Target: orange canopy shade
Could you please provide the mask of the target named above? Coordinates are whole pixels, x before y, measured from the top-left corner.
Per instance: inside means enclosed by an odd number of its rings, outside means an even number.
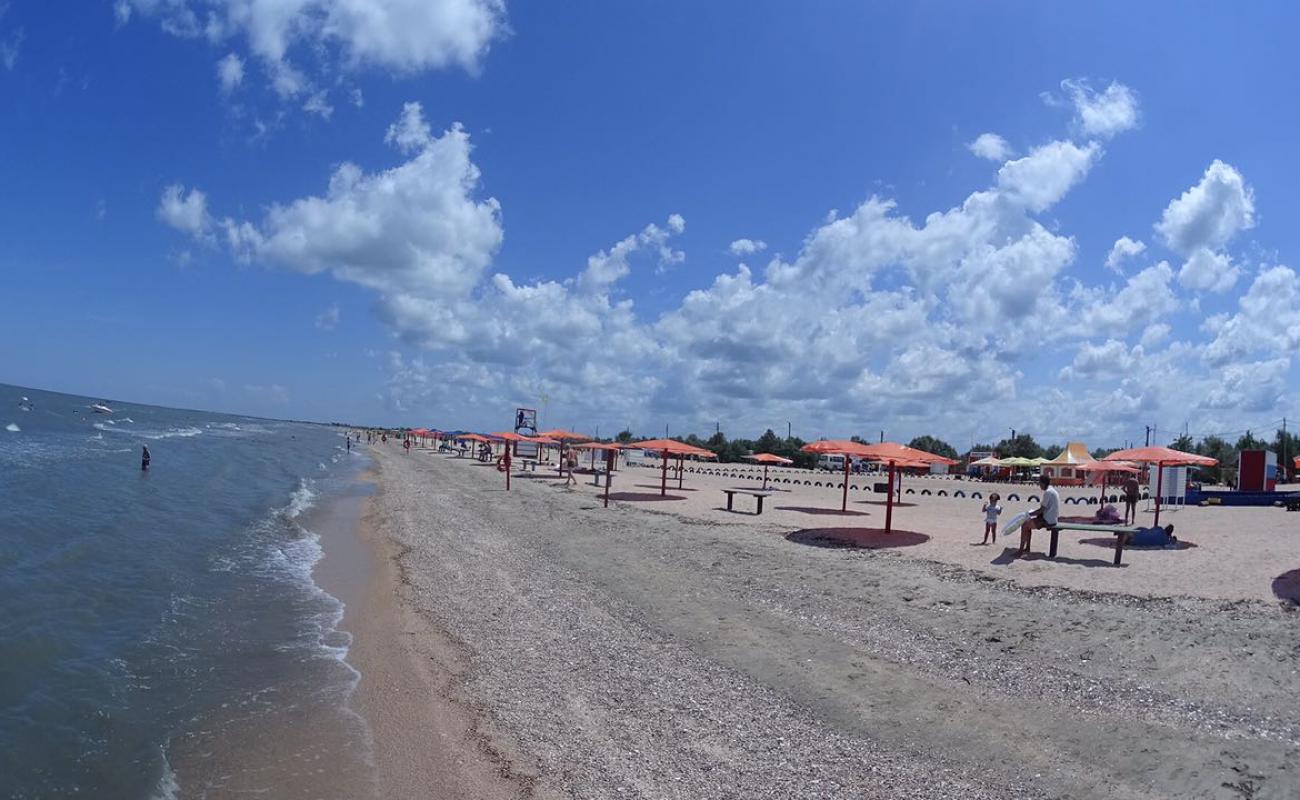
[[[1140,471],[1136,467],[1120,462],[1094,461],[1076,465],[1073,468],[1078,471],[1091,472],[1104,472],[1108,473],[1117,472],[1136,474]]]
[[[1152,463],[1162,468],[1157,470],[1157,486],[1155,494],[1155,515],[1154,522],[1158,527],[1162,495],[1162,487],[1164,475],[1164,466],[1213,466],[1218,463],[1217,459],[1158,446],[1148,446],[1117,451],[1108,455],[1101,460],[1111,462],[1120,461]]]
[[[1219,463],[1217,459],[1158,446],[1150,446],[1116,451],[1101,459],[1108,462],[1121,461],[1161,464],[1167,466],[1213,466]]]
[[[838,454],[861,457],[866,457],[868,453],[866,444],[845,440],[820,440],[803,446],[800,451],[818,454]]]
[[[790,464],[794,462],[790,459],[782,457],[769,453],[759,453],[743,457],[747,460],[767,464]]]
[[[713,452],[671,439],[654,439],[633,443],[623,447],[628,448],[649,450],[676,455],[694,455],[707,458],[713,458],[717,456]]]
[[[456,437],[457,440],[466,440],[480,442],[487,442],[492,441],[486,437],[477,434],[471,433]]]
[[[560,429],[556,429],[539,433],[538,437],[546,438],[561,441],[567,440],[570,441],[589,441],[592,437],[577,433]]]
[[[913,462],[923,466],[935,463],[951,465],[958,463],[954,460],[901,444],[890,442],[864,445],[868,452],[864,455],[868,460],[886,462],[892,461],[901,465],[905,462]]]
[[[571,449],[597,450],[608,451],[618,451],[622,449],[619,445],[615,444],[597,443],[593,442],[573,445]]]

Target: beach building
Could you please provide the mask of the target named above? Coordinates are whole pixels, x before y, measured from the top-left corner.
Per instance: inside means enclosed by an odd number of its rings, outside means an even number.
[[[1061,453],[1054,458],[1041,464],[1042,473],[1049,476],[1057,485],[1068,486],[1080,486],[1084,484],[1087,473],[1076,469],[1080,465],[1095,461],[1083,442],[1069,442]]]

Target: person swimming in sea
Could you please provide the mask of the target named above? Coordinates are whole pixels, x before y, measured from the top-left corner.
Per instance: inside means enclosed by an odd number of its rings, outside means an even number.
[[[151,454],[147,445],[142,446],[141,465],[141,471],[149,471],[151,460]]]

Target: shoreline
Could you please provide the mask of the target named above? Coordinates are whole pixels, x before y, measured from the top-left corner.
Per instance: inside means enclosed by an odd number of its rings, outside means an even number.
[[[406,549],[391,536],[379,503],[383,487],[378,459],[357,478],[374,489],[361,500],[351,528],[351,542],[335,536],[321,542],[325,553],[318,567],[321,587],[345,602],[344,616],[338,627],[353,637],[346,660],[361,676],[347,703],[366,722],[370,732],[370,754],[375,770],[376,796],[386,798],[468,797],[495,800],[533,796],[532,777],[518,774],[501,746],[481,730],[479,713],[458,688],[470,665],[463,647],[429,622],[410,601],[400,559]]]

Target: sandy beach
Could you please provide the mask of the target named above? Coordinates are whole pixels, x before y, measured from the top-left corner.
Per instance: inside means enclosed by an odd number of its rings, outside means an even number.
[[[908,479],[893,527],[920,535],[885,540],[870,531],[884,526],[878,496],[852,489],[849,515],[823,513],[840,507],[839,489],[801,486],[770,498],[763,516],[727,513],[720,488],[752,485],[752,478],[690,474],[661,501],[657,469],[631,468],[618,473],[608,510],[590,482],[568,490],[552,472],[516,476],[509,494],[495,468],[426,451],[374,446],[376,492],[366,502],[364,538],[377,560],[359,610],[345,623],[356,637],[349,659],[362,673],[354,704],[370,724],[383,797],[903,798],[1008,798],[1295,797],[1300,787],[1300,721],[1295,691],[1300,682],[1300,615],[1271,595],[1271,579],[1300,564],[1292,517],[1277,509],[1187,508],[1163,517],[1195,548],[1125,552],[1122,568],[1111,565],[1111,549],[1063,534],[1059,560],[1047,561],[1045,536],[1027,560],[1005,558],[1006,541],[980,546],[979,501],[950,494],[983,486],[926,478]],[[826,546],[845,535],[843,529],[880,549]],[[1090,514],[1096,507],[1070,505],[1064,513]]]

